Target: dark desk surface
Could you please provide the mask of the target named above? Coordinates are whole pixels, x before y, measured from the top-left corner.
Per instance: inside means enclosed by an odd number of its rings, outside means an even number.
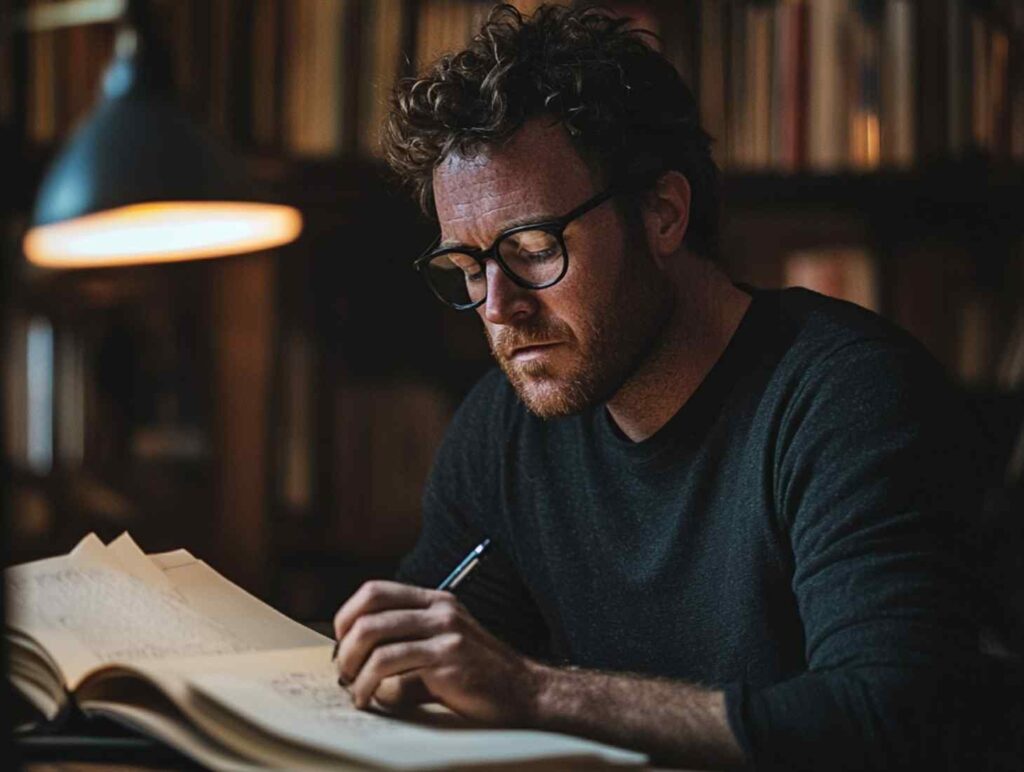
[[[56,762],[34,762],[26,765],[22,768],[28,772],[168,772],[182,769],[182,767],[172,766],[138,765],[116,763],[92,762]],[[646,772],[700,772],[691,770],[671,770],[663,768],[646,768]]]
[[[202,770],[203,768],[170,748],[145,738],[126,735],[118,738],[104,732],[104,736],[73,735],[29,738],[18,742],[23,769],[32,772],[167,772],[171,770]],[[699,771],[659,768],[644,768],[649,772],[697,772]]]
[[[97,759],[89,761],[83,760],[64,760],[57,758],[48,760],[24,761],[20,769],[30,772],[128,772],[133,769],[142,772],[165,772],[187,770],[203,770],[204,768],[196,765],[185,759],[164,762],[139,759],[135,761],[106,761]]]

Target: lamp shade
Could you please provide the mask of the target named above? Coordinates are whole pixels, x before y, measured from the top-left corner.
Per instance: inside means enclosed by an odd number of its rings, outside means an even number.
[[[127,39],[119,34],[117,55],[105,75],[102,100],[54,160],[42,183],[34,209],[32,226],[23,243],[27,258],[36,264],[65,267],[79,267],[197,259],[270,248],[295,239],[301,230],[302,218],[295,208],[263,202],[239,163],[176,105],[161,75],[147,63],[133,30],[127,30]]]

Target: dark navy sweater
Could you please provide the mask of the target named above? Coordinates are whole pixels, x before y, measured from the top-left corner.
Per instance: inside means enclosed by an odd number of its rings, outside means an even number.
[[[754,768],[867,769],[925,764],[956,769],[978,760],[985,724],[975,582],[960,548],[963,527],[977,514],[980,482],[972,423],[938,363],[912,338],[868,310],[802,289],[767,291],[739,285],[755,297],[730,342],[693,395],[654,436],[635,444],[618,431],[603,405],[577,416],[544,422],[528,413],[498,369],[487,374],[464,400],[446,436],[425,491],[422,537],[399,571],[400,580],[434,586],[483,535],[493,539],[494,552],[458,591],[469,610],[496,634],[533,656],[588,668],[664,676],[724,689],[730,723]]]

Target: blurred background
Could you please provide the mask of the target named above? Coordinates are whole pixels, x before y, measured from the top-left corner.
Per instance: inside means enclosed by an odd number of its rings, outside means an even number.
[[[0,266],[3,274],[2,436],[7,559],[18,562],[66,551],[91,529],[108,539],[127,528],[148,552],[183,546],[295,618],[323,621],[364,578],[388,575],[417,536],[421,487],[454,406],[490,362],[476,316],[446,311],[423,286],[409,264],[432,240],[436,230],[391,182],[379,157],[377,134],[391,83],[466,41],[492,6],[477,0],[151,0],[153,27],[169,51],[170,81],[177,103],[241,162],[255,185],[300,211],[305,225],[298,239],[277,248],[212,260],[72,269],[43,267],[26,259],[24,241],[47,169],[99,100],[102,75],[115,50],[116,25],[110,20],[47,25],[62,0],[2,0],[0,7]],[[724,178],[723,260],[734,278],[764,287],[803,285],[871,307],[911,331],[948,367],[988,430],[992,494],[1005,510],[1019,502],[1024,459],[1024,2],[952,0],[678,0],[604,3],[660,36],[658,44],[696,93]],[[118,2],[74,3],[101,16]]]

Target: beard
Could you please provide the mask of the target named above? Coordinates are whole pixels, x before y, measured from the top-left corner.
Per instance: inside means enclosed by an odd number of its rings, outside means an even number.
[[[503,326],[494,334],[485,327],[491,352],[526,408],[541,419],[551,419],[580,413],[611,399],[647,359],[658,344],[675,308],[675,297],[666,280],[653,269],[653,263],[647,255],[637,255],[640,260],[647,258],[644,270],[624,269],[607,297],[588,303],[585,314],[577,324],[578,334],[565,321],[538,317],[518,326]],[[552,341],[564,342],[549,357],[516,362],[511,353],[518,348]]]

